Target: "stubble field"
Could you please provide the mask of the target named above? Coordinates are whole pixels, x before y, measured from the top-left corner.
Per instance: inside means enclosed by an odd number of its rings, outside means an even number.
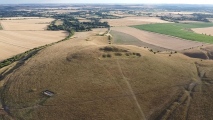
[[[51,18],[15,18],[11,19],[13,18],[8,18],[8,20],[1,20],[0,22],[4,30],[9,30],[7,31],[16,30],[30,30],[35,31],[33,30],[39,31],[39,30],[43,31],[41,30],[46,30],[47,25],[49,25],[51,21],[55,20]]]
[[[47,31],[45,30],[49,22],[50,22],[54,19],[48,19],[50,18],[44,19],[45,18],[40,19],[36,18],[31,18],[33,19],[27,18],[28,19],[15,18],[17,19],[10,20],[6,20],[0,21],[3,28],[4,29],[0,31],[0,49],[1,47],[0,56],[0,61],[11,57],[15,55],[26,51],[33,48],[51,43],[64,39],[64,38],[69,34],[64,31]]]
[[[150,48],[155,51],[165,51],[169,49],[167,49],[162,47],[147,43],[148,42],[143,42],[143,41],[137,38],[136,37],[126,33],[116,31],[112,30],[111,29],[110,33],[113,37],[112,40],[113,38],[112,42],[113,40],[113,44],[122,45],[133,45],[141,47],[145,47],[146,49],[146,47]]]
[[[213,36],[213,27],[209,27],[205,28],[196,28],[192,29],[193,31],[199,34],[204,34]]]
[[[110,26],[123,26],[138,25],[142,24],[157,23],[169,23],[166,21],[164,21],[159,18],[153,17],[124,17],[126,18],[116,19],[104,19],[100,20],[103,22],[107,21],[108,22]]]
[[[115,31],[116,31],[131,35],[144,42],[147,43],[164,48],[172,50],[176,50],[178,51],[191,48],[194,47],[196,47],[204,45],[206,43],[197,42],[193,41],[185,40],[178,38],[165,35],[149,32],[140,30],[135,28],[129,27],[112,27],[111,29]]]

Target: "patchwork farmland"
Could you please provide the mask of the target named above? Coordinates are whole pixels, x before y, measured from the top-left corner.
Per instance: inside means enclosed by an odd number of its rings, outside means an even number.
[[[213,14],[208,11],[212,11],[212,6],[203,8],[198,5],[121,5],[87,4],[32,4],[18,5],[0,5],[0,20],[3,30],[0,30],[0,120],[91,120],[95,119],[108,120],[119,120],[123,119],[130,120],[208,120],[213,118],[213,47],[211,41],[210,28],[213,24],[205,18],[213,18]]]
[[[54,19],[26,19],[21,20],[10,20],[1,22],[2,27],[3,25],[3,30],[0,31],[0,49],[1,47],[0,54],[0,61],[11,57],[18,54],[26,51],[33,48],[48,44],[64,39],[68,34],[64,31],[46,31],[45,28],[47,25],[46,21],[47,22],[49,22]],[[46,23],[44,24],[36,24],[38,23]]]
[[[194,33],[192,30],[192,28],[202,28],[209,27],[213,26],[213,23],[190,23],[186,24],[180,23],[168,23],[164,24],[150,24],[142,25],[132,26],[138,29],[144,30],[152,32],[154,32],[162,34],[169,35],[181,38],[188,40],[203,42],[209,43],[213,43],[213,37],[208,35]]]
[[[128,34],[135,37],[140,40],[146,43],[150,44],[164,48],[172,50],[180,51],[185,49],[189,49],[189,48],[201,46],[207,43],[198,42],[187,40],[182,39],[165,35],[149,32],[145,31],[130,27],[112,27],[111,29],[115,31],[122,32],[126,34]],[[144,46],[147,47],[149,46]]]

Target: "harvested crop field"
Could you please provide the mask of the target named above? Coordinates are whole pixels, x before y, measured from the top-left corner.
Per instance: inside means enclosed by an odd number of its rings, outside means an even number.
[[[213,43],[213,37],[211,36],[204,35],[195,33],[190,29],[197,28],[201,28],[212,27],[213,25],[213,23],[205,23],[201,22],[199,23],[190,23],[186,24],[180,23],[161,23],[155,24],[137,25],[132,27],[134,27],[141,30],[144,30],[157,33],[173,36],[188,40],[203,42],[208,43]]]
[[[41,30],[46,30],[47,26],[51,23],[50,22],[54,20],[55,19],[49,18],[30,18],[32,19],[28,18],[16,18],[18,19],[13,18],[15,19],[2,20],[0,21],[2,26],[4,30],[38,30],[36,31]]]
[[[199,34],[204,34],[213,36],[213,27],[209,27],[205,28],[196,28],[192,29],[193,31]]]
[[[150,44],[164,48],[172,50],[180,51],[181,50],[188,49],[193,47],[202,46],[204,43],[192,41],[180,39],[178,38],[165,35],[149,32],[141,30],[135,28],[127,27],[112,27],[111,29],[115,31],[122,32],[130,35],[135,37],[140,40],[146,43]]]
[[[158,18],[154,17],[125,17],[127,18],[115,19],[103,19],[100,21],[104,22],[105,22],[105,21],[109,23],[110,26],[123,26],[138,25],[142,24],[157,23],[169,23],[166,21],[164,21]]]
[[[67,33],[63,31],[6,31],[2,30],[1,32],[0,30],[0,46],[1,50],[0,53],[0,61],[11,57],[15,55],[26,51],[33,48],[44,45],[54,42],[64,39],[67,35]]]
[[[39,19],[43,17],[7,17],[2,19],[11,20],[17,20],[30,19]]]
[[[156,51],[164,51],[169,49],[164,48],[154,45],[144,42],[131,35],[125,33],[112,30],[111,32],[110,30],[110,33],[113,37],[113,44],[124,45],[135,45],[141,47],[147,47],[152,49]]]

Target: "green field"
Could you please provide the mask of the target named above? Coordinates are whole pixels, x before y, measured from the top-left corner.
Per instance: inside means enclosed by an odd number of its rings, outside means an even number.
[[[154,32],[162,34],[170,35],[173,36],[185,39],[196,41],[209,43],[213,43],[213,36],[212,36],[201,34],[194,33],[191,29],[192,28],[199,28],[212,27],[213,25],[213,23],[190,23],[186,24],[180,23],[159,23],[155,24],[151,24],[141,25],[131,26],[139,29]]]

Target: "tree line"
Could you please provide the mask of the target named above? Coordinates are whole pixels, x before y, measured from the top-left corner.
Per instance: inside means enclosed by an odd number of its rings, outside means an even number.
[[[193,17],[190,17],[182,15],[180,17],[166,16],[161,16],[160,19],[163,20],[172,22],[185,21],[189,20],[192,21],[197,21],[206,22],[210,22],[207,18],[207,16],[202,14],[193,14],[192,13]],[[213,16],[208,16],[211,17]]]

